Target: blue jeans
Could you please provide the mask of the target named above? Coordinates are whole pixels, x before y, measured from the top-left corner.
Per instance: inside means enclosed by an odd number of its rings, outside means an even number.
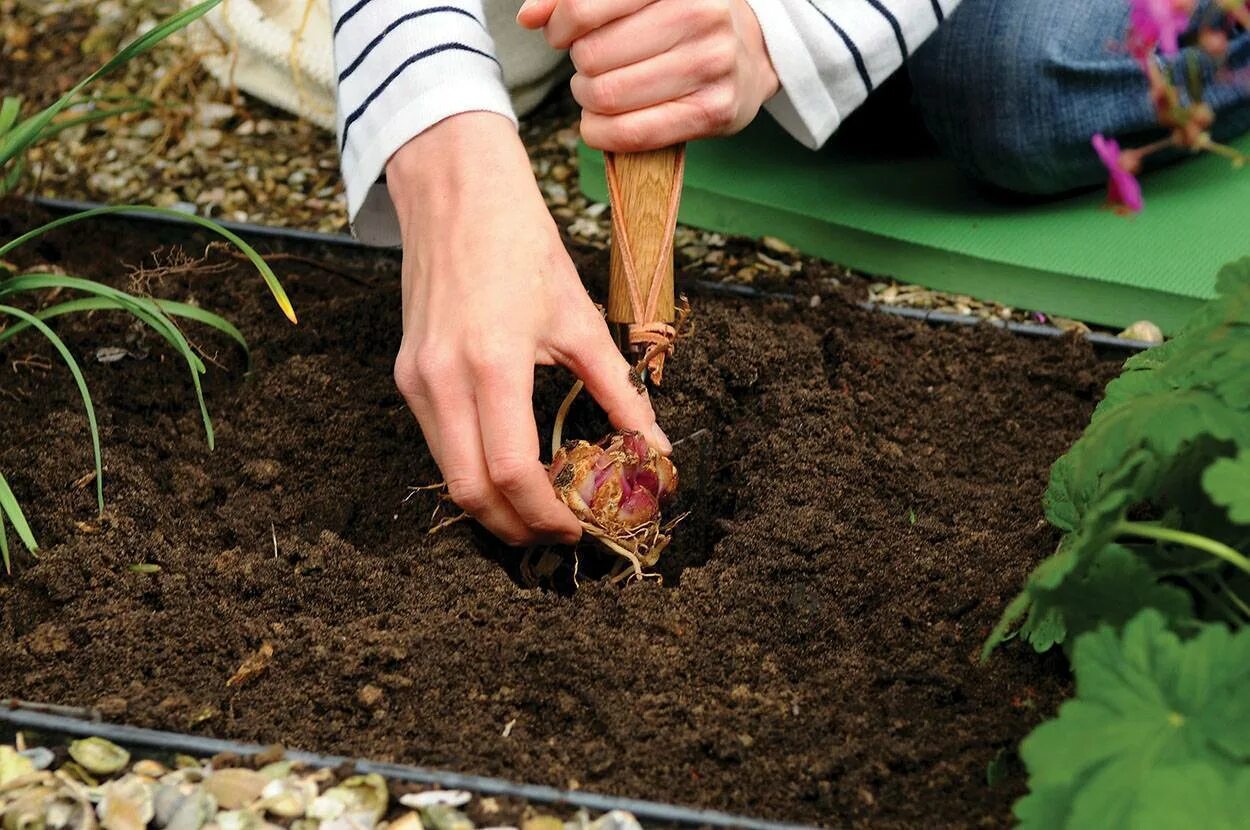
[[[965,0],[910,61],[909,68],[917,108],[940,148],[974,179],[1014,192],[1039,195],[1061,193],[1105,182],[1105,173],[1089,143],[1096,131],[1118,139],[1123,147],[1145,144],[1166,134],[1158,126],[1143,73],[1134,60],[1114,44],[1123,42],[1128,23],[1129,0]],[[1250,87],[1245,79],[1239,84],[1213,84],[1210,60],[1202,58],[1208,82],[1206,100],[1218,113],[1212,136],[1222,142],[1250,130]],[[1239,32],[1231,38],[1227,68],[1234,72],[1250,68],[1250,34]],[[1187,47],[1167,67],[1183,88]],[[1156,161],[1161,164],[1182,156],[1174,152]]]

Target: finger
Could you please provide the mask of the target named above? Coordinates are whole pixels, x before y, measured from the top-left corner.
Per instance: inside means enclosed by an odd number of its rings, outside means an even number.
[[[604,322],[595,314],[593,324],[587,324],[574,341],[574,348],[560,349],[560,360],[584,382],[587,390],[605,411],[616,429],[641,432],[653,446],[667,454],[671,452],[673,446],[658,425],[649,397],[628,363],[620,353]]]
[[[545,37],[551,46],[558,49],[567,49],[579,38],[612,21],[636,12],[655,0],[559,0],[544,28]]]
[[[535,540],[525,523],[491,481],[486,464],[478,422],[471,395],[461,390],[453,397],[435,400],[432,415],[438,437],[439,455],[438,460],[451,498],[458,506],[506,544],[519,547]]]
[[[581,536],[580,526],[570,509],[557,498],[546,471],[539,459],[539,439],[533,409],[533,366],[519,363],[492,371],[488,376],[481,378],[476,393],[477,412],[487,470],[493,484],[509,502],[531,533],[543,540],[571,544]]]
[[[571,79],[570,86],[575,100],[587,111],[603,115],[619,115],[685,97],[720,76],[689,60],[689,56],[683,50],[670,52],[592,77],[579,72]],[[731,65],[724,67],[726,73],[733,70]]]
[[[680,99],[617,115],[606,115],[584,110],[580,126],[581,137],[591,148],[615,152],[637,152],[656,149],[685,141],[733,133],[746,124],[739,124],[732,89],[706,88]]]
[[[662,0],[645,7],[636,13],[613,21],[588,33],[574,42],[570,49],[570,58],[579,73],[594,76],[665,53],[686,39],[686,29],[674,20],[673,5]]]
[[[519,11],[516,19],[519,25],[527,29],[536,30],[546,25],[557,4],[557,0],[527,0]]]

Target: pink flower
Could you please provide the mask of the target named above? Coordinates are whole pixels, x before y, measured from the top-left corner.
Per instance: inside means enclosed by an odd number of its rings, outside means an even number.
[[[1187,28],[1194,6],[1193,0],[1130,0],[1130,24],[1128,38],[1130,52],[1141,61],[1145,61],[1156,46],[1166,56],[1175,56],[1179,50],[1179,37]]]
[[[1096,134],[1092,137],[1091,142],[1101,161],[1108,171],[1108,204],[1119,211],[1140,212],[1143,207],[1141,187],[1134,175],[1136,165],[1131,157],[1126,159],[1126,153],[1122,153],[1119,144],[1115,140],[1106,138],[1101,134]]]

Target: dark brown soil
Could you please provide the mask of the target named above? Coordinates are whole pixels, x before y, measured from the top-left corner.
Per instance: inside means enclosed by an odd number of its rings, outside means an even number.
[[[389,367],[399,338],[397,258],[389,253],[287,248],[332,266],[276,261],[303,320],[289,327],[242,265],[223,275],[168,278],[155,290],[228,313],[256,346],[254,374],[243,377],[241,356],[200,330],[193,333],[222,364],[206,377],[219,447],[208,452],[184,370],[169,352],[113,314],[59,327],[86,367],[103,430],[107,517],[96,520],[91,489],[73,484],[91,469],[85,421],[66,372],[22,360],[51,353],[28,334],[5,346],[0,384],[0,460],[45,546],[37,564],[21,554],[14,579],[0,579],[0,695],[101,707],[115,721],[352,754],[834,826],[1002,827],[1022,784],[1017,774],[989,787],[986,768],[1057,704],[1067,682],[1057,666],[1013,645],[982,668],[975,654],[1002,606],[1055,541],[1038,506],[1049,464],[1078,434],[1111,367],[1074,342],[1026,342],[990,329],[946,331],[863,312],[831,294],[817,308],[694,296],[699,332],[681,348],[655,401],[672,438],[709,430],[677,448],[687,519],[661,566],[665,584],[584,584],[531,590],[517,585],[518,557],[463,526],[429,537],[430,496],[407,499],[409,486],[438,480],[417,428],[392,387]],[[197,253],[204,239],[149,226],[113,220],[62,233],[11,258],[124,283],[124,266],[173,241]],[[569,379],[554,370],[540,374],[536,404],[545,433]],[[225,681],[266,642],[274,654],[261,674],[230,688]],[[603,426],[584,401],[574,411],[571,434],[592,435]],[[98,347],[121,346],[140,356],[102,365],[93,358]],[[0,239],[33,220],[10,202]],[[607,271],[600,256],[581,261],[586,275]],[[132,573],[138,562],[159,564],[159,574]]]

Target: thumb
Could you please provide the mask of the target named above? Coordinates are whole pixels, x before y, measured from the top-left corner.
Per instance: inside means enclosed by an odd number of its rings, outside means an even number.
[[[517,18],[518,24],[527,29],[534,30],[540,29],[547,24],[559,0],[525,0],[518,13]]]
[[[652,445],[666,454],[672,453],[672,445],[657,423],[655,414],[644,386],[635,385],[634,375],[629,364],[620,353],[605,324],[599,319],[592,335],[565,352],[565,363],[583,382],[587,390],[605,411],[614,428],[641,432]]]

